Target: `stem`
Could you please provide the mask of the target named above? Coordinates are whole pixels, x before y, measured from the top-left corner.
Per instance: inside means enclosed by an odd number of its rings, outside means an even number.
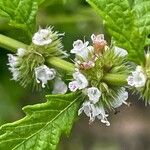
[[[29,46],[21,42],[15,40],[6,36],[0,34],[0,47],[2,47],[15,53],[18,48],[23,48],[27,49],[28,47]],[[74,66],[73,64],[62,59],[58,57],[50,57],[46,59],[47,63],[52,65],[65,71],[70,73],[71,75],[74,71]],[[106,74],[102,80],[106,82],[111,85],[115,85],[117,86],[121,85],[125,85],[127,81],[126,80],[128,75],[118,74]]]
[[[23,43],[8,37],[1,34],[0,35],[0,47],[2,47],[13,52],[16,52],[16,49],[21,48],[27,49],[25,48],[29,47]]]
[[[103,81],[106,81],[108,84],[113,85],[119,86],[124,85],[127,83],[127,79],[128,75],[120,74],[107,74],[103,77]]]
[[[62,59],[58,57],[51,57],[47,59],[47,62],[52,65],[56,67],[66,71],[72,74],[74,71],[74,65],[73,64]]]

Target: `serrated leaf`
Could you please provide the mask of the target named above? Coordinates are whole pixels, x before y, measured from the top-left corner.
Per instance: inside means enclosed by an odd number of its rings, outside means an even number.
[[[97,10],[102,17],[104,21],[104,23],[108,31],[113,38],[116,42],[117,45],[125,49],[129,52],[129,59],[139,64],[142,63],[144,63],[144,47],[146,42],[145,35],[142,34],[141,31],[144,28],[140,28],[139,23],[138,24],[139,19],[135,13],[137,11],[132,10],[128,0],[87,0],[87,2]],[[143,25],[144,27],[145,23],[146,22],[140,21],[144,23],[141,26]],[[146,32],[150,32],[146,29],[148,31],[143,31]],[[143,0],[139,0],[139,2],[141,1]],[[149,0],[148,5],[150,2]]]
[[[38,8],[38,4],[37,0],[0,0],[0,17],[4,17],[8,19],[9,21],[9,25],[11,25],[13,27],[21,29],[28,33],[28,36],[31,37],[33,32],[36,30],[35,25],[36,25],[35,20],[36,15]]]
[[[68,94],[66,95],[53,95],[47,96],[47,101],[46,103],[38,104],[30,106],[27,106],[22,109],[26,112],[26,117],[16,122],[3,125],[0,129],[0,150],[35,150],[55,150],[59,141],[61,134],[67,134],[69,133],[71,129],[77,113],[78,108],[79,110],[80,101],[76,94]]]
[[[138,19],[137,23],[138,23],[139,28],[140,32],[143,36],[143,38],[145,34],[146,41],[145,45],[150,45],[150,41],[149,43],[150,39],[148,37],[150,33],[150,0],[134,0],[133,11],[135,11]]]

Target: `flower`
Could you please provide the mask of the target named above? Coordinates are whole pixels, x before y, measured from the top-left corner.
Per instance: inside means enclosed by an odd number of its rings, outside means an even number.
[[[50,28],[46,28],[48,29],[39,29],[39,31],[35,33],[32,39],[32,42],[36,45],[41,46],[50,44],[52,41],[52,37],[51,39],[52,32]]]
[[[42,84],[42,87],[45,88],[45,84],[47,84],[48,80],[51,80],[55,78],[56,74],[56,73],[55,69],[52,69],[51,67],[51,69],[46,66],[47,65],[41,65],[43,66],[38,66],[40,67],[35,68],[35,75],[37,83],[40,83],[41,80]]]
[[[90,101],[94,103],[94,104],[98,102],[101,95],[101,93],[98,88],[94,87],[91,87],[87,89],[87,94],[89,98]]]
[[[70,91],[75,92],[78,88],[78,82],[77,81],[73,81],[69,83],[69,87]]]
[[[75,72],[74,74],[73,72],[73,78],[74,78],[78,85],[78,89],[80,90],[86,88],[88,85],[88,80],[86,78],[83,74],[79,72]]]
[[[145,86],[146,80],[147,79],[146,75],[145,75],[143,70],[141,66],[137,66],[135,71],[132,72],[132,75],[128,76],[127,80],[128,84],[128,85],[133,86],[137,88],[140,88]]]
[[[18,57],[11,54],[7,54],[8,56],[8,64],[6,64],[13,68],[17,66],[19,64],[18,59]]]
[[[15,54],[19,57],[23,57],[25,54],[25,50],[26,49],[20,48],[17,50],[17,54]]]
[[[69,52],[76,54],[77,57],[81,57],[83,60],[87,60],[90,53],[92,53],[93,49],[93,47],[92,46],[88,46],[89,42],[88,41],[83,43],[83,41],[79,40],[75,41],[73,44],[73,49]]]
[[[56,78],[55,80],[54,87],[52,93],[53,94],[65,94],[66,93],[68,88],[67,87],[67,86],[64,81],[61,80],[61,78]]]
[[[128,53],[125,49],[117,47],[116,45],[114,49],[115,54],[121,56],[119,57],[124,57],[124,56],[128,55]]]
[[[120,107],[123,103],[127,105],[126,99],[127,101],[128,97],[128,93],[123,86],[119,91],[118,94],[114,100],[111,104],[111,106],[115,108]]]
[[[107,126],[111,125],[110,124],[107,119],[108,115],[104,113],[106,112],[105,111],[103,107],[101,106],[95,105],[89,101],[85,101],[82,105],[80,109],[78,111],[78,115],[79,115],[83,112],[89,117],[90,117],[89,123],[90,121],[90,123],[94,121],[96,117],[101,120],[102,123],[106,123]]]
[[[106,114],[104,109],[102,105],[101,104],[98,108],[99,112],[99,115],[96,117],[101,120],[101,122],[106,124],[106,126],[110,126],[110,122],[107,120],[108,114]]]
[[[105,50],[105,45],[106,47],[107,43],[104,39],[104,34],[100,34],[98,35],[92,34],[91,37],[95,50],[96,53],[100,53],[104,51],[102,50]]]
[[[78,115],[79,115],[83,112],[89,117],[90,117],[89,123],[90,121],[90,123],[94,121],[96,116],[99,115],[98,107],[93,104],[89,101],[85,101],[82,105],[82,106],[78,111]]]

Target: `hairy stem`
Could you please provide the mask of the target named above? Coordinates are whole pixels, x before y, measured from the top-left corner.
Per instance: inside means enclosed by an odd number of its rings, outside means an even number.
[[[18,48],[23,48],[27,49],[28,47],[29,46],[21,42],[15,40],[6,36],[0,34],[0,47],[5,48],[5,49],[10,50],[10,51],[15,53]],[[47,63],[54,66],[67,72],[71,74],[74,72],[74,64],[73,64],[58,57],[50,57],[46,59]],[[104,81],[111,85],[125,85],[126,83],[127,75],[121,74],[106,74],[103,79],[103,81]]]

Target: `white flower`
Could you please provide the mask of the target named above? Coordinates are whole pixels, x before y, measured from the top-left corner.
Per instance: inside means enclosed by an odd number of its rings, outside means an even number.
[[[76,81],[77,81],[79,91],[80,90],[86,88],[88,86],[88,82],[85,76],[79,72],[75,72],[74,74],[73,72],[73,77],[75,80]]]
[[[119,91],[117,96],[116,96],[114,100],[111,104],[111,106],[115,108],[120,107],[123,103],[127,105],[126,99],[127,101],[128,98],[128,93],[123,86]]]
[[[100,114],[99,113],[98,107],[93,104],[89,101],[85,101],[82,105],[82,106],[78,111],[78,115],[79,115],[83,112],[89,117],[90,117],[89,123],[90,121],[90,123],[94,121],[96,116]]]
[[[128,76],[127,80],[128,84],[128,85],[133,86],[137,88],[140,88],[145,86],[146,80],[146,75],[145,75],[143,70],[141,66],[137,66],[135,71],[132,72],[132,75]]]
[[[65,94],[66,93],[68,88],[67,87],[67,86],[64,81],[61,80],[61,78],[56,78],[55,80],[54,87],[52,93],[53,94]]]
[[[90,101],[94,103],[94,104],[98,102],[101,95],[101,93],[98,88],[94,87],[91,87],[87,89],[87,94],[89,98]]]
[[[70,91],[75,92],[78,88],[78,82],[77,81],[73,81],[69,83],[69,87]]]
[[[93,34],[92,33],[91,38],[93,42],[93,43],[97,43],[106,42],[104,39],[104,34],[100,34],[96,36],[97,35]]]
[[[19,79],[20,73],[19,69],[15,68],[9,68],[9,70],[11,71],[13,78],[11,79],[17,81]]]
[[[47,65],[43,65],[41,66],[40,66],[36,68],[35,69],[35,75],[37,83],[40,83],[41,80],[42,84],[42,87],[45,88],[45,84],[47,84],[48,80],[50,80],[54,79],[56,75],[56,71],[55,70],[51,68],[51,69],[46,66]]]
[[[78,56],[82,58],[84,60],[88,59],[89,54],[93,51],[93,48],[90,46],[88,46],[89,42],[88,41],[84,43],[82,42],[84,41],[78,40],[74,42],[73,45],[73,49],[69,52],[76,54],[76,56]]]
[[[36,33],[34,35],[32,39],[32,42],[36,45],[37,45],[41,46],[50,44],[52,41],[51,37],[52,33],[51,29],[49,28],[45,29],[38,29],[40,30]]]
[[[20,47],[17,51],[17,54],[16,55],[20,57],[23,57],[25,54],[25,49],[21,48]]]
[[[110,126],[110,122],[107,120],[108,114],[106,114],[104,109],[103,106],[99,106],[98,108],[99,112],[99,115],[96,117],[101,120],[101,122],[106,124],[106,126]]]
[[[78,111],[78,115],[79,115],[83,112],[89,117],[90,117],[89,123],[90,121],[90,123],[94,121],[96,117],[101,120],[102,123],[106,123],[107,126],[111,125],[110,124],[107,119],[108,115],[104,113],[106,112],[105,111],[103,107],[101,106],[95,105],[93,104],[89,101],[85,101],[82,105],[80,109]]]
[[[128,55],[128,53],[125,49],[117,47],[116,45],[114,49],[115,54],[120,56],[123,57],[127,55]]]
[[[11,67],[15,67],[19,64],[18,59],[18,57],[11,54],[7,54],[8,56],[8,62],[10,62],[6,65],[9,65]]]

